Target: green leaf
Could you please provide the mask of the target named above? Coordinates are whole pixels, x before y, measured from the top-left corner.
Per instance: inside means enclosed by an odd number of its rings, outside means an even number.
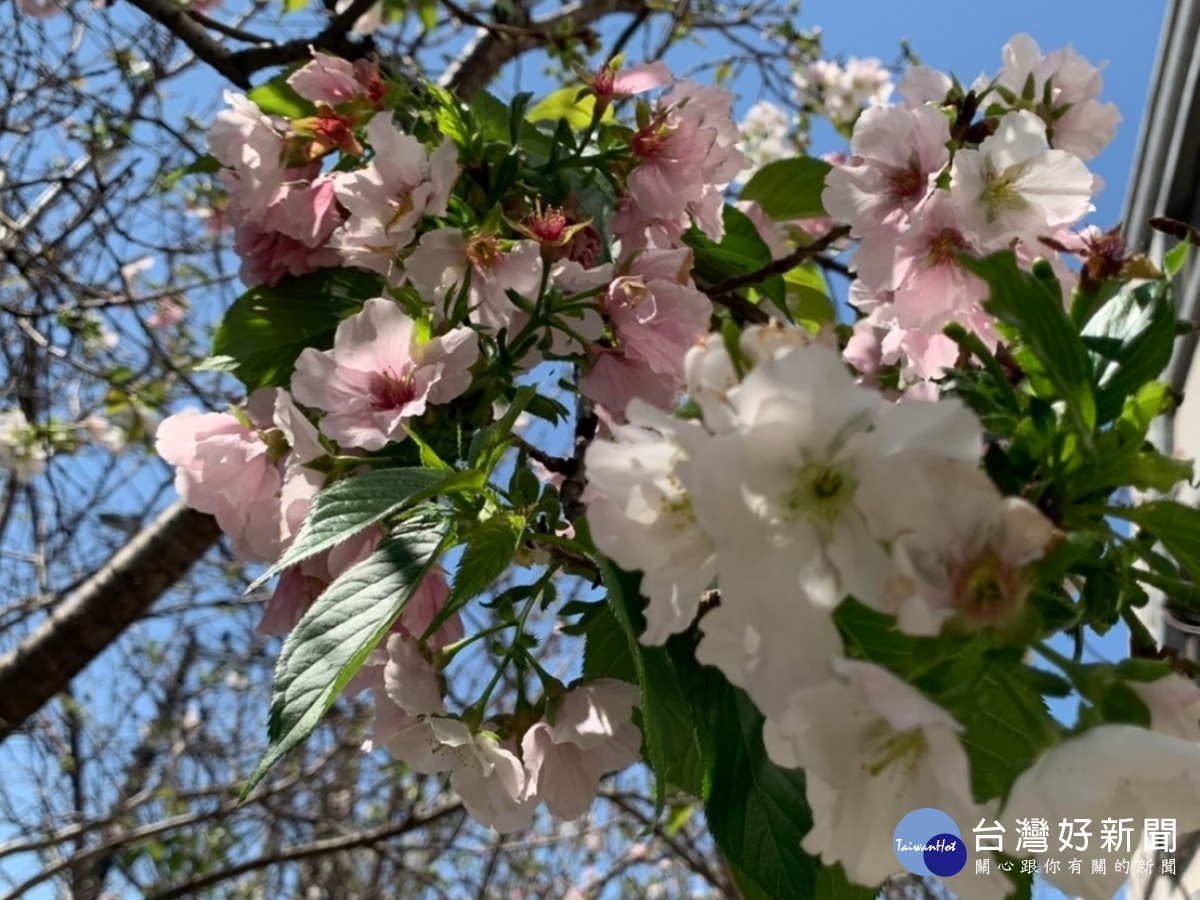
[[[614,614],[609,604],[605,604],[587,619],[582,670],[585,679],[613,678],[636,684],[639,679],[639,672],[634,663],[635,655],[630,652],[627,634]],[[565,609],[559,612],[560,616],[566,615]]]
[[[1168,278],[1174,278],[1182,269],[1187,257],[1190,244],[1190,240],[1183,240],[1177,244],[1163,255],[1163,268]]]
[[[417,15],[422,25],[422,28],[427,32],[436,27],[437,21],[438,5],[437,0],[414,0],[413,4]]]
[[[769,217],[779,220],[814,218],[827,216],[821,197],[827,176],[833,166],[822,160],[802,156],[769,163],[757,171],[742,189],[738,199],[756,201]]]
[[[175,169],[163,176],[163,183],[170,188],[183,177],[193,174],[213,174],[219,172],[222,167],[219,161],[210,154],[205,154],[186,165]]]
[[[227,311],[214,334],[212,356],[198,368],[227,372],[239,378],[249,391],[266,386],[285,386],[290,383],[296,359],[305,348],[327,349],[332,346],[335,331],[340,320],[359,310],[365,300],[380,294],[381,284],[379,277],[349,269],[329,269],[300,278],[286,278],[274,287],[260,286],[248,290]]]
[[[732,277],[747,275],[760,271],[772,262],[771,252],[751,220],[741,211],[730,205],[725,205],[723,212],[725,235],[719,243],[713,241],[697,228],[693,227],[684,236],[684,241],[694,252],[693,273],[702,284],[712,286]],[[776,276],[754,286],[771,298],[781,311],[786,312],[783,280]]]
[[[1175,312],[1168,293],[1161,285],[1149,285],[1143,289],[1118,296],[1105,305],[1084,330],[1084,343],[1093,354],[1099,388],[1097,395],[1097,420],[1099,424],[1107,423],[1120,414],[1125,399],[1160,376],[1171,359],[1175,340]]]
[[[269,747],[239,795],[244,798],[276,762],[306,739],[369,654],[384,637],[439,554],[442,537],[439,531],[424,520],[385,539],[368,559],[346,571],[323,592],[285,641],[274,674],[273,693],[268,726]]]
[[[470,99],[470,110],[479,131],[486,139],[508,143],[510,139],[510,130],[509,107],[487,91],[479,90]]]
[[[866,887],[850,883],[840,863],[833,866],[822,865],[817,872],[816,878],[814,900],[875,900],[879,893],[878,889]]]
[[[1154,537],[1190,576],[1194,583],[1200,584],[1200,509],[1165,500],[1160,500],[1129,508],[1121,508],[1110,510],[1113,514],[1133,523]]]
[[[525,114],[526,121],[533,123],[566,120],[571,129],[578,131],[586,129],[593,120],[595,105],[595,97],[589,93],[582,93],[582,89],[578,85],[564,87],[556,90],[529,108]],[[602,121],[610,121],[613,116],[611,105],[603,114]]]
[[[338,481],[319,492],[295,539],[277,562],[251,584],[249,590],[253,590],[284,570],[335,546],[401,510],[404,506],[429,493],[446,479],[446,473],[442,470],[418,468],[394,468],[373,470]]]
[[[537,394],[536,386],[526,385],[518,388],[503,415],[490,425],[475,432],[468,449],[469,465],[489,474],[510,446],[510,438],[517,419]]]
[[[263,113],[288,118],[301,118],[316,115],[316,106],[299,95],[286,80],[292,74],[290,70],[274,77],[249,91],[247,97],[258,106]],[[289,12],[303,8],[308,0],[285,0],[285,11]]]
[[[808,260],[784,274],[788,306],[796,320],[815,330],[823,324],[836,322],[836,311],[828,293],[828,288],[819,268],[812,260]]]
[[[525,518],[510,512],[499,512],[470,531],[464,552],[455,574],[453,586],[443,610],[445,614],[442,619],[465,606],[467,602],[482,593],[504,574],[512,562],[525,528]],[[433,631],[440,622],[435,622],[431,627]]]
[[[1092,374],[1085,346],[1073,327],[1061,301],[1041,279],[1019,268],[1012,251],[1004,251],[982,259],[960,256],[961,264],[989,283],[990,296],[983,306],[1001,321],[1018,330],[1021,339],[1038,359],[1067,406],[1080,437],[1089,443],[1096,424],[1096,408],[1092,390]]]
[[[657,812],[661,813],[665,803],[666,785],[671,784],[701,797],[704,787],[705,770],[703,753],[684,691],[673,661],[665,647],[643,647],[639,640],[644,624],[640,610],[640,576],[618,570],[608,560],[600,559],[599,566],[607,592],[607,603],[623,634],[641,692],[642,727],[646,761],[655,775]]]
[[[801,840],[812,827],[812,817],[806,800],[804,774],[799,770],[785,769],[769,761],[762,741],[763,716],[744,692],[727,684],[709,700],[713,713],[711,734],[713,742],[713,776],[705,804],[708,826],[743,891],[772,900],[807,900],[814,895],[814,884],[820,864],[800,848]]]
[[[1006,796],[1014,781],[1041,753],[1058,739],[1058,734],[1039,693],[1031,687],[1021,670],[999,665],[991,665],[955,703],[944,703],[964,727],[961,740],[969,760],[973,794],[978,802]]]

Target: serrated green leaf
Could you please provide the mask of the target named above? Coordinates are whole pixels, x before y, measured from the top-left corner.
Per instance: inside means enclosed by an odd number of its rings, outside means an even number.
[[[212,357],[198,368],[227,372],[239,378],[250,392],[264,386],[287,386],[292,377],[296,359],[305,348],[329,349],[340,320],[361,309],[364,300],[379,295],[382,286],[379,277],[349,269],[329,269],[300,278],[286,278],[274,287],[260,286],[248,290],[227,311],[214,335]]]
[[[755,201],[769,217],[778,220],[787,220],[823,217],[827,215],[823,207],[822,196],[826,177],[833,167],[823,160],[802,156],[769,163],[758,170],[742,189],[738,199]]]
[[[439,554],[442,534],[426,522],[400,531],[384,540],[369,558],[343,573],[322,593],[284,642],[275,671],[268,728],[269,746],[239,795],[244,798],[275,763],[306,739],[369,654],[384,637]]]
[[[454,576],[454,582],[448,599],[444,607],[445,617],[460,609],[496,582],[511,565],[525,528],[525,519],[516,513],[499,512],[473,529],[468,536],[466,547]],[[435,621],[432,630],[440,623]]]
[[[1061,303],[1040,279],[1019,267],[1012,251],[1004,251],[980,260],[964,255],[960,257],[962,265],[983,279],[989,286],[990,296],[983,306],[1001,321],[1017,329],[1021,339],[1038,359],[1067,406],[1079,436],[1089,443],[1097,421],[1095,400],[1092,390],[1092,373],[1085,347]]]
[[[820,863],[801,849],[800,843],[813,824],[807,801],[804,776],[800,770],[782,768],[768,759],[762,740],[763,716],[744,692],[721,679],[722,685],[710,693],[712,753],[712,779],[705,803],[708,826],[744,893],[773,900],[810,900]]]
[[[284,570],[335,546],[392,515],[445,482],[447,474],[441,470],[418,468],[376,469],[348,477],[329,486],[317,494],[296,538],[276,563],[252,583],[247,590],[253,590]]]
[[[1014,781],[1046,749],[1057,740],[1058,734],[1040,696],[1018,670],[1012,670],[999,666],[990,666],[959,701],[947,706],[964,728],[961,741],[969,759],[972,789],[978,802],[1006,796]]]
[[[600,610],[588,615],[582,669],[585,679],[590,680],[609,677],[637,684],[639,676],[634,660],[634,654],[630,653],[627,635],[614,615],[610,606],[606,604]],[[568,615],[565,609],[560,611],[560,615]]]

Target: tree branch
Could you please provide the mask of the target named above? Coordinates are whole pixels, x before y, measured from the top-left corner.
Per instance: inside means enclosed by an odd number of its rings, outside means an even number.
[[[183,897],[196,896],[201,890],[246,873],[285,862],[299,860],[350,849],[381,843],[431,824],[463,809],[460,803],[452,803],[423,816],[413,815],[402,822],[363,832],[357,832],[345,836],[318,841],[302,846],[283,849],[277,852],[251,859],[226,869],[211,873],[160,893],[152,895],[151,900],[176,900]]]
[[[786,273],[808,259],[817,257],[835,243],[848,235],[851,228],[846,225],[837,225],[810,244],[798,248],[788,255],[770,263],[753,272],[728,278],[714,285],[701,287],[711,300],[741,315],[747,321],[763,324],[769,320],[769,315],[763,309],[735,293],[742,288],[759,284],[771,277]]]
[[[580,36],[595,22],[606,16],[617,13],[640,14],[646,7],[645,0],[581,0],[553,15],[533,21],[518,34],[511,28],[482,27],[457,62],[449,67],[439,83],[462,97],[469,97],[484,87],[506,63],[529,50],[567,38]]]
[[[143,616],[158,596],[182,577],[216,540],[220,532],[213,517],[190,510],[177,501],[69,596],[36,629],[13,650],[0,659],[0,744],[64,687],[129,626]]]
[[[169,0],[128,0],[136,7],[176,36],[199,58],[239,87],[246,89],[250,88],[249,73],[233,60],[234,55],[211,36],[202,25],[190,16],[185,5]]]

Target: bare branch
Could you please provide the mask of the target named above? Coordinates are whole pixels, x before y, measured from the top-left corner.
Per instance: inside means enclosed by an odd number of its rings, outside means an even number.
[[[69,596],[28,638],[0,660],[0,744],[23,724],[27,718],[64,687],[130,625],[139,619],[159,596],[189,569],[215,541],[220,532],[213,517],[190,510],[177,501]]]
[[[501,29],[482,27],[457,62],[449,67],[441,80],[441,85],[467,98],[484,87],[505,64],[525,52],[570,37],[579,37],[595,22],[606,16],[618,13],[640,14],[646,7],[645,0],[581,0],[548,17],[532,21],[520,34],[514,34],[511,28]]]
[[[210,36],[201,24],[189,15],[186,6],[167,0],[128,0],[135,6],[180,38],[196,56],[242,89],[249,89],[249,73],[233,59],[233,54]]]
[[[209,874],[152,896],[148,900],[175,900],[182,897],[194,896],[202,890],[248,872],[285,862],[310,858],[353,848],[369,846],[386,841],[426,826],[462,810],[461,803],[452,803],[423,816],[414,815],[400,823],[362,832],[356,832],[345,836],[318,841],[304,846],[289,848],[248,860],[235,866]]]

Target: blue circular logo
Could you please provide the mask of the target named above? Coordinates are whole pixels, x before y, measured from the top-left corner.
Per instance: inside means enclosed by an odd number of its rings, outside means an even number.
[[[893,847],[896,858],[906,870],[917,875],[949,877],[961,871],[967,863],[967,849],[958,826],[950,816],[935,808],[922,808],[909,813],[900,821],[895,830]]]

